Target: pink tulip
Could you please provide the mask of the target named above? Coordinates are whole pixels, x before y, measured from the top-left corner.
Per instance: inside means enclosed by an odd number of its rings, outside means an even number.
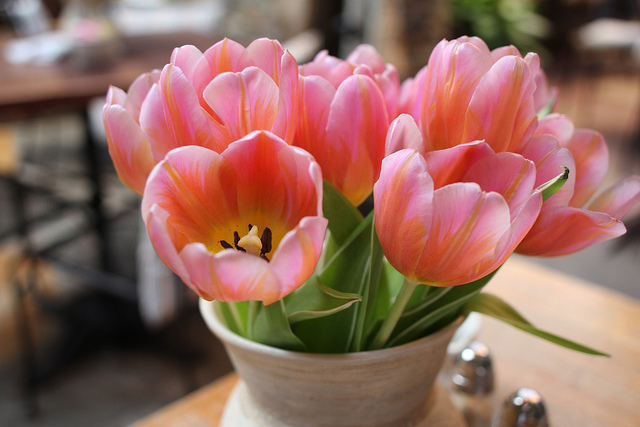
[[[322,216],[322,178],[319,166],[308,153],[285,143],[282,139],[268,132],[256,131],[233,143],[220,153],[197,146],[182,147],[172,150],[153,170],[146,185],[142,202],[142,213],[151,241],[162,260],[199,296],[208,300],[234,301],[257,300],[269,304],[282,298],[302,285],[313,273],[321,253],[327,222]]]
[[[398,85],[397,74],[394,69],[384,63],[378,54],[369,46],[361,46],[348,57],[354,62],[340,60],[322,52],[310,63],[300,67],[299,100],[300,107],[294,144],[310,152],[322,167],[324,177],[346,196],[353,205],[359,205],[370,195],[374,184],[378,178],[381,162],[384,156],[384,145],[389,122],[389,112],[396,109]]]
[[[474,142],[424,154],[413,148],[403,148],[422,144],[408,125],[407,116],[403,116],[406,124],[396,122],[387,144],[401,149],[384,158],[380,178],[374,186],[375,225],[383,251],[391,265],[413,282],[439,286],[453,286],[471,282],[490,273],[500,266],[519,244],[535,221],[542,202],[541,193],[535,189],[535,165],[518,154],[510,153],[496,153],[485,142]]]
[[[221,153],[229,144],[254,130],[268,130],[290,142],[293,138],[297,101],[298,69],[294,58],[276,40],[258,39],[246,48],[226,38],[203,53],[191,45],[175,49],[168,64],[162,70],[145,74],[134,82],[127,93],[115,87],[110,88],[103,112],[103,116],[110,152],[117,171],[123,182],[141,195],[151,167],[162,159],[173,148],[188,145],[200,145]]]
[[[539,60],[536,54],[529,54],[523,59],[514,47],[501,48],[492,52],[481,39],[474,37],[462,37],[452,41],[443,40],[435,47],[427,64],[415,77],[404,82],[401,91],[401,111],[411,114],[419,125],[428,151],[437,150],[476,140],[484,140],[497,152],[506,151],[517,152],[531,136],[536,126],[536,80],[540,75]]]
[[[581,250],[596,243],[614,238],[623,234],[626,230],[621,220],[632,208],[640,202],[640,177],[632,176],[622,180],[603,192],[595,200],[593,197],[604,180],[608,169],[609,154],[605,140],[598,132],[588,129],[575,129],[570,119],[566,116],[552,113],[541,120],[535,136],[527,145],[522,154],[536,163],[540,184],[558,174],[563,164],[570,168],[572,177],[559,192],[544,203],[538,220],[516,251],[526,255],[549,256],[561,256]]]

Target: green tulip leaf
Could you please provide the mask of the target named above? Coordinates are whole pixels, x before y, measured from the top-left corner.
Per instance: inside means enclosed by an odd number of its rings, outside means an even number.
[[[563,165],[564,171],[554,178],[550,180],[538,187],[538,190],[542,191],[543,201],[545,201],[555,194],[566,182],[568,180],[570,172],[569,168]]]
[[[317,277],[313,276],[306,284],[285,298],[285,306],[289,322],[292,325],[300,321],[327,316],[339,312],[349,307],[354,303],[362,301],[362,297],[354,293],[344,293],[328,287],[321,283]]]
[[[523,317],[513,308],[497,296],[485,293],[476,294],[465,306],[465,310],[469,312],[473,311],[487,315],[504,322],[533,335],[569,349],[588,354],[611,357],[608,354],[571,341],[548,332],[537,329]]]
[[[259,343],[288,350],[297,351],[307,351],[305,344],[292,332],[286,313],[283,300],[280,300],[266,306],[259,302],[251,301],[251,303],[255,303],[252,309],[254,313],[249,315],[251,328],[249,333],[250,339]]]
[[[362,222],[363,217],[356,207],[351,204],[345,196],[330,183],[324,179],[323,192],[323,215],[329,220],[328,227],[338,247],[344,244],[355,229]]]

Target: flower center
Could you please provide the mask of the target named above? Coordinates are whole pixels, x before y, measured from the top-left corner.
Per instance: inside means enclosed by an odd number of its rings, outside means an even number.
[[[248,225],[249,231],[245,236],[241,237],[237,231],[234,231],[234,244],[233,246],[223,239],[219,242],[224,249],[232,249],[234,248],[239,251],[248,253],[259,256],[267,261],[269,261],[266,254],[270,252],[272,248],[272,231],[267,227],[265,227],[260,238],[258,236],[258,227],[250,224]]]

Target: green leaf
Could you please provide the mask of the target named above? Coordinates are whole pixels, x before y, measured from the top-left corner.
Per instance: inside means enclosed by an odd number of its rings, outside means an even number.
[[[328,227],[335,242],[338,247],[342,246],[364,218],[357,208],[352,205],[345,196],[330,183],[324,179],[323,192],[323,215],[329,220]]]
[[[610,355],[558,336],[548,332],[537,329],[523,317],[513,308],[497,296],[485,293],[481,293],[476,295],[466,303],[465,310],[478,312],[492,317],[502,321],[531,334],[539,337],[556,344],[583,353],[610,357]]]
[[[228,303],[224,302],[216,301],[216,305],[220,314],[222,315],[222,320],[230,330],[239,335],[248,338],[246,321],[248,310],[248,302],[239,302],[235,303],[231,302]]]
[[[363,295],[370,263],[371,231],[373,224],[373,215],[369,214],[355,229],[325,266],[319,277],[320,282],[330,288],[343,293],[349,293]],[[311,352],[326,353],[344,353],[349,351],[354,336],[357,312],[359,304],[353,304],[352,306],[330,316],[301,321],[293,325],[293,330],[307,346]]]
[[[354,337],[351,343],[351,351],[356,352],[361,351],[364,347],[366,336],[366,327],[371,324],[375,311],[375,301],[378,295],[381,276],[382,272],[384,255],[375,228],[375,224],[372,224],[371,231],[369,258],[370,259],[361,291],[366,297],[356,310]],[[373,213],[367,216],[371,216],[373,222]]]
[[[555,194],[566,182],[568,180],[570,171],[568,167],[564,166],[564,171],[554,178],[550,180],[538,187],[538,190],[542,190],[543,201],[545,201]]]
[[[431,291],[427,294],[428,302],[420,306],[419,310],[414,309],[410,310],[405,318],[401,318],[395,331],[388,343],[388,347],[394,346],[409,342],[431,333],[445,326],[461,315],[464,304],[475,295],[491,280],[498,270],[496,270],[490,274],[473,282],[467,284]]]
[[[253,317],[253,323],[251,329],[251,340],[267,345],[288,350],[299,351],[306,351],[306,346],[292,331],[286,313],[284,306],[284,302],[281,300],[266,306],[260,303]]]
[[[341,311],[362,300],[360,295],[353,293],[344,293],[330,288],[321,283],[316,276],[312,276],[312,278],[303,286],[285,298],[285,306],[288,317],[289,323],[292,324],[305,320],[327,316]]]

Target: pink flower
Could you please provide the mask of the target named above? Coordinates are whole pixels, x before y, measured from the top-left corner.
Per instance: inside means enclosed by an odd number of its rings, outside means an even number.
[[[437,150],[476,140],[484,140],[497,152],[506,151],[517,152],[531,136],[536,126],[536,112],[546,97],[538,92],[536,101],[536,80],[545,78],[540,74],[539,59],[536,54],[529,54],[523,59],[514,47],[506,47],[491,51],[481,39],[474,37],[462,37],[451,41],[442,40],[434,49],[428,63],[415,77],[404,82],[401,91],[401,111],[412,115],[420,127],[428,151]]]
[[[233,143],[220,153],[197,146],[182,147],[173,150],[153,169],[145,189],[142,202],[142,213],[151,241],[162,260],[193,290],[203,299],[227,301],[259,300],[269,304],[282,298],[302,285],[313,273],[321,253],[327,221],[322,215],[322,180],[320,168],[310,155],[299,148],[293,147],[269,132],[256,131]]]
[[[518,154],[510,153],[496,153],[485,142],[474,142],[424,154],[413,148],[401,148],[422,145],[417,131],[406,116],[392,125],[388,145],[401,149],[384,158],[380,178],[374,188],[375,227],[384,253],[391,265],[413,282],[439,286],[453,286],[471,282],[490,273],[500,266],[519,244],[535,221],[542,202],[541,193],[535,189],[535,165]]]
[[[141,195],[147,177],[153,165],[161,160],[173,148],[188,145],[199,145],[220,152],[230,143],[255,130],[268,130],[290,142],[294,139],[298,72],[296,60],[275,40],[258,39],[246,48],[226,38],[203,53],[191,45],[175,49],[168,64],[160,71],[154,71],[141,76],[132,84],[127,93],[118,88],[110,87],[103,115],[110,152],[117,171],[123,182]]]
[[[517,249],[517,252],[528,255],[549,256],[557,256],[569,254],[583,249],[596,243],[614,238],[623,234],[626,230],[621,220],[632,208],[640,202],[640,177],[632,176],[624,179],[605,190],[597,198],[593,197],[604,180],[608,170],[609,155],[605,140],[598,132],[588,129],[574,129],[574,125],[568,117],[560,114],[551,114],[540,121],[535,137],[525,147],[522,154],[534,161],[538,170],[538,183],[541,184],[557,175],[563,166],[569,167],[572,177],[560,191],[544,203],[539,217],[530,232]]]
[[[300,109],[294,144],[310,152],[319,163],[323,171],[323,177],[339,190],[356,206],[363,202],[371,193],[373,185],[378,178],[382,159],[384,155],[384,144],[389,122],[390,110],[395,112],[397,101],[398,81],[396,70],[385,63],[371,46],[361,46],[344,61],[330,56],[323,52],[317,55],[313,62],[300,67],[299,98]]]

